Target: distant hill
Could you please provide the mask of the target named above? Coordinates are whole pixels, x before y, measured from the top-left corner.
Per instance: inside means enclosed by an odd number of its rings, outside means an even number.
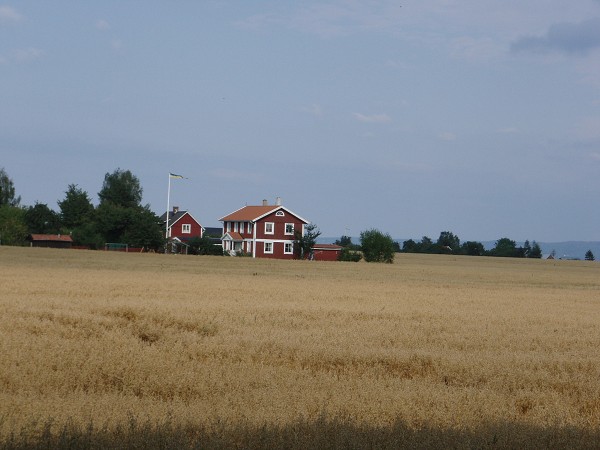
[[[600,261],[600,241],[566,241],[562,242],[537,242],[540,246],[542,250],[543,258],[548,257],[554,250],[556,258],[563,259],[579,259],[584,260],[586,251],[591,250],[596,259]],[[319,243],[334,243],[340,237],[320,237],[318,240]],[[494,248],[496,241],[480,241],[487,250]],[[351,237],[353,243],[360,244],[360,237]],[[394,239],[402,245],[406,239]],[[522,246],[525,242],[517,242],[517,246]],[[418,242],[421,238],[413,239]]]

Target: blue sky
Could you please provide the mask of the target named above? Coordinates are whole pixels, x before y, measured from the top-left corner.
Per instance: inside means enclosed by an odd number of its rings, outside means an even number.
[[[23,204],[45,203],[55,211],[69,184],[78,184],[95,202],[105,174],[118,168],[130,170],[140,179],[146,203],[159,215],[166,209],[168,172],[180,173],[189,179],[172,181],[170,204],[189,210],[204,226],[219,226],[218,219],[239,207],[281,197],[285,206],[318,225],[324,236],[358,235],[363,230],[375,227],[398,238],[438,237],[442,230],[452,231],[462,240],[494,240],[504,236],[520,241],[600,240],[600,0],[518,0],[320,1],[150,1],[0,1],[0,164],[12,179]]]

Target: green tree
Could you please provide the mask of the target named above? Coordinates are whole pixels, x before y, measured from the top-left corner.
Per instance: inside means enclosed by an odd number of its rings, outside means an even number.
[[[408,253],[416,253],[419,251],[418,244],[412,239],[408,239],[403,242],[402,247],[402,251]]]
[[[203,238],[197,237],[192,238],[189,242],[189,252],[194,255],[218,255],[223,256],[223,249],[221,245],[216,245],[210,237],[205,236],[201,237]]]
[[[104,203],[99,205],[96,211],[96,221],[97,231],[104,242],[125,243],[131,246],[158,249],[164,245],[164,238],[162,234],[162,228],[159,223],[159,219],[147,206],[125,207],[111,203]]]
[[[494,248],[489,252],[490,256],[505,257],[513,257],[517,256],[517,251],[516,242],[507,238],[500,238],[496,243]]]
[[[305,259],[307,258],[312,259],[312,248],[316,243],[317,239],[321,234],[316,224],[307,224],[304,228],[304,234],[299,230],[295,230],[294,251],[295,259]]]
[[[533,241],[533,242],[527,256],[530,258],[538,258],[538,259],[542,257],[542,250],[539,244],[535,241]]]
[[[85,224],[90,222],[93,218],[94,207],[87,193],[80,188],[75,184],[70,184],[65,194],[65,198],[62,200],[57,202],[59,206],[62,225],[69,230],[72,230]]]
[[[481,256],[485,254],[485,249],[482,243],[475,241],[466,241],[461,246],[461,254],[473,256]]]
[[[585,260],[588,261],[594,261],[595,259],[593,252],[592,252],[590,248],[585,254]]]
[[[460,239],[451,232],[449,231],[442,231],[436,243],[441,253],[453,252],[457,252],[460,247]]]
[[[13,182],[6,172],[4,168],[0,168],[0,206],[12,206],[14,207],[19,206],[21,200],[20,196],[15,196],[15,190]]]
[[[128,170],[124,171],[119,168],[110,174],[106,172],[102,188],[98,194],[100,201],[100,205],[108,203],[127,208],[140,206],[142,198],[143,191],[138,178]]]
[[[25,216],[25,209],[16,206],[2,205],[0,207],[0,245],[25,245],[27,234],[27,227],[24,216]]]
[[[54,211],[47,206],[47,204],[37,203],[36,204],[25,209],[24,217],[29,234],[58,234],[60,231],[60,216]]]
[[[394,241],[389,234],[385,234],[375,229],[372,229],[361,232],[360,237],[361,243],[361,247],[365,261],[370,262],[381,262],[392,263],[394,259],[395,253]]]

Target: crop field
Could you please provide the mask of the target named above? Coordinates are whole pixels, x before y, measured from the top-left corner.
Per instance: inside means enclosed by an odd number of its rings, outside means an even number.
[[[309,262],[0,247],[0,448],[546,448],[598,448],[600,444],[600,263],[580,261],[561,261],[398,254],[394,264]]]

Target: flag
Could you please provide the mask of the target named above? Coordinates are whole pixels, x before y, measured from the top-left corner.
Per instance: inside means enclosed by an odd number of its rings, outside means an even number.
[[[182,178],[185,178],[181,175],[173,174],[174,173],[169,173],[170,178],[184,179]]]

